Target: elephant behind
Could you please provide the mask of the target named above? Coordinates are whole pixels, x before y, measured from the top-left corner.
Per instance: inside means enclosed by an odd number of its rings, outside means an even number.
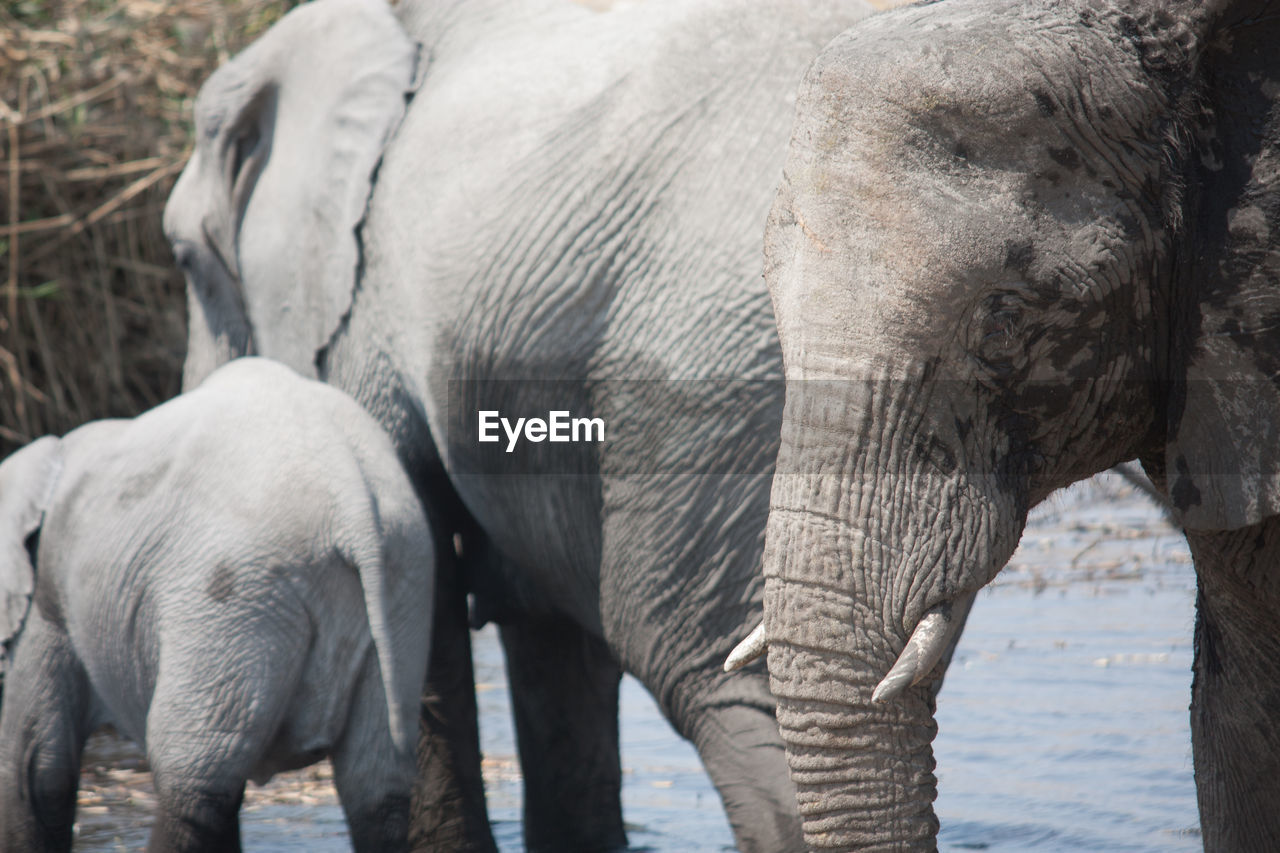
[[[419,698],[427,663],[432,608],[433,546],[422,509],[385,433],[354,401],[275,362],[248,358],[215,372],[201,387],[129,421],[99,421],[22,448],[0,466],[0,576],[4,592],[3,635],[12,645],[0,723],[0,848],[16,851],[71,850],[81,749],[91,730],[109,722],[144,748],[156,780],[157,815],[148,849],[155,851],[239,850],[238,813],[246,784],[332,756],[335,780],[357,851],[406,850]]]
[[[762,667],[728,675],[719,668],[738,631],[760,613],[762,535],[782,413],[781,356],[761,268],[759,240],[781,165],[797,82],[822,44],[872,9],[860,0],[648,0],[599,15],[564,0],[406,0],[397,5],[321,0],[294,12],[204,84],[195,109],[199,143],[166,208],[166,229],[187,275],[191,321],[186,382],[226,359],[251,352],[279,359],[349,391],[386,426],[436,521],[444,592],[440,600],[421,754],[448,757],[422,769],[427,802],[460,805],[419,815],[417,841],[445,849],[492,849],[486,828],[461,806],[482,796],[475,764],[463,597],[472,594],[474,622],[501,623],[525,781],[525,837],[530,850],[609,849],[624,846],[617,739],[618,678],[626,670],[644,683],[677,731],[695,744],[724,801],[740,849],[774,851],[801,848],[795,803]],[[480,442],[479,413],[543,420],[556,411],[604,422],[604,442]],[[454,531],[462,545],[457,580],[451,571]]]
[[[1172,504],[1189,541],[1199,580],[1191,724],[1203,838],[1206,850],[1270,850],[1280,835],[1280,447],[1275,428],[1280,419],[1280,53],[1280,18],[1274,4],[1242,2],[953,2],[893,11],[849,30],[824,49],[802,84],[785,173],[766,232],[766,275],[776,310],[789,387],[767,532],[764,639],[809,846],[824,849],[935,849],[934,698],[944,667],[938,663],[975,594],[1006,563],[1022,533],[1028,510],[1056,489],[1135,456]]]

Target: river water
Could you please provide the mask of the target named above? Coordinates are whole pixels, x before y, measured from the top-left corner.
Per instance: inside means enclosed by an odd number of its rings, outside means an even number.
[[[1183,539],[1164,523],[1158,511],[1114,476],[1106,475],[1062,494],[1036,510],[1014,561],[978,598],[938,702],[937,775],[941,850],[1046,851],[1199,851],[1188,723],[1195,578]],[[633,848],[688,853],[733,850],[733,842],[720,803],[692,747],[675,735],[643,688],[627,677],[622,688],[623,807]],[[241,819],[246,850],[326,852],[350,849],[325,764],[251,787]],[[80,809],[79,851],[142,850],[152,798],[146,767],[129,745],[99,735],[86,758]],[[519,851],[521,790],[500,649],[491,628],[476,636],[476,663],[488,796],[495,833],[502,851]]]

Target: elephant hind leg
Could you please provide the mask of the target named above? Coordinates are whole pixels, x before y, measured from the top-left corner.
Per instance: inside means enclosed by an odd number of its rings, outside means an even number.
[[[241,849],[238,817],[246,784],[242,779],[238,784],[218,784],[184,785],[163,784],[158,773],[156,783],[159,806],[147,849],[151,853],[238,853]]]
[[[358,853],[400,853],[409,849],[410,799],[416,771],[413,750],[398,750],[391,737],[386,697],[380,672],[371,650],[355,687],[344,730],[332,752],[335,785],[345,814],[354,850]]]
[[[1219,534],[1212,550],[1205,547],[1205,537],[1190,536],[1200,581],[1197,610],[1191,720],[1196,782],[1205,851],[1273,849],[1280,834],[1280,561],[1280,524],[1272,524],[1264,532]]]
[[[0,850],[71,851],[81,755],[87,737],[91,688],[65,632],[45,621],[34,609],[14,650],[0,718]]]
[[[254,701],[247,691],[232,689],[233,697],[224,693],[225,685],[210,684],[201,688],[193,679],[180,688],[161,675],[148,717],[147,728],[147,756],[153,770],[157,804],[156,817],[147,848],[148,853],[175,851],[182,853],[221,853],[240,850],[239,813],[248,777],[257,759],[265,752],[274,729],[262,720],[231,710],[235,707],[244,707]],[[222,705],[212,697],[216,694],[228,704]]]
[[[168,635],[160,639],[159,668],[146,721],[146,753],[154,775],[158,812],[147,850],[210,853],[240,850],[239,812],[248,779],[270,751],[286,720],[312,642],[307,612],[295,601],[279,599],[265,618],[261,607],[230,610],[195,626],[172,623]]]
[[[235,682],[199,684],[199,677],[172,679],[161,674],[147,721],[147,755],[153,771],[158,810],[147,850],[151,853],[178,851],[182,853],[221,853],[240,850],[239,814],[247,781],[257,762],[266,754],[280,723],[271,706],[281,704],[279,700]]]
[[[531,618],[500,628],[508,669],[517,738],[524,781],[524,827],[528,851],[606,851],[627,848],[621,808],[621,766],[618,724],[618,701],[621,672],[603,641],[563,618]]]

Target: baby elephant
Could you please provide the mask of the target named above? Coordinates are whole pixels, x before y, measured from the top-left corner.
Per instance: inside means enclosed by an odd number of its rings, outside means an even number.
[[[424,513],[387,437],[373,419],[344,394],[263,359],[240,359],[215,372],[198,388],[132,420],[101,421],[31,444],[0,464],[0,639],[13,639],[0,716],[0,851],[51,851],[71,848],[81,749],[90,730],[108,722],[143,746],[154,773],[158,810],[149,851],[240,850],[238,814],[246,784],[332,756],[337,788],[357,851],[406,850],[418,704],[427,665],[435,563]]]

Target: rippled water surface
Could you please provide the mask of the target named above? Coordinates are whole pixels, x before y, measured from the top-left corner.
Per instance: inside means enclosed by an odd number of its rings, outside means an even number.
[[[1183,540],[1164,525],[1158,512],[1114,478],[1076,488],[1037,510],[1016,557],[976,604],[939,700],[937,755],[942,850],[1188,852],[1200,849],[1191,766],[1188,718],[1194,578]],[[624,805],[632,846],[657,851],[718,851],[734,849],[720,803],[692,748],[673,733],[641,686],[629,678],[622,684]],[[242,821],[246,850],[322,852],[350,849],[325,764],[250,789]],[[149,778],[128,746],[100,736],[86,760],[81,799],[80,851],[141,850],[151,801]],[[520,850],[520,784],[498,643],[488,629],[475,638],[486,778],[495,833],[504,852]]]
[[[1039,512],[1011,566],[979,597],[939,698],[939,735],[935,743],[940,793],[936,807],[943,829],[939,844],[943,850],[1133,851],[1168,852],[1201,850],[1193,780],[1188,715],[1195,581],[1185,544],[1145,503],[1135,500],[1096,501],[1097,492],[1081,489]]]

